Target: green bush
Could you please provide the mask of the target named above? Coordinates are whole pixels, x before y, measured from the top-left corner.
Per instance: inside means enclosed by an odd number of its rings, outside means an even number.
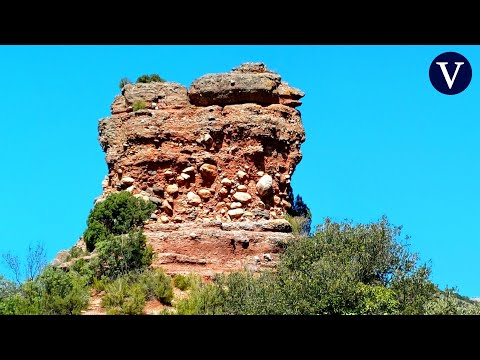
[[[132,82],[127,78],[122,78],[120,81],[119,86],[121,91],[123,88],[126,84],[130,84]]]
[[[222,313],[233,315],[264,315],[288,313],[288,304],[285,299],[285,295],[281,288],[281,283],[275,272],[265,271],[259,277],[249,272],[235,272],[228,275],[220,275],[215,278],[215,283],[221,290],[223,300],[222,309]]]
[[[402,227],[392,227],[384,216],[379,222],[354,225],[350,222],[334,223],[327,219],[317,230],[314,236],[304,238],[289,242],[285,251],[280,257],[278,275],[284,293],[288,300],[289,306],[285,311],[300,314],[347,314],[364,312],[369,297],[383,297],[386,304],[381,306],[378,311],[384,310],[402,314],[420,314],[424,312],[424,305],[435,292],[435,287],[429,279],[430,269],[425,265],[419,264],[417,254],[408,252],[408,243],[399,239]],[[382,294],[378,293],[378,286],[389,289]],[[395,295],[395,304],[391,295]],[[359,283],[371,288],[367,289]]]
[[[142,314],[145,305],[145,301],[149,299],[158,299],[162,304],[170,305],[173,299],[173,295],[172,279],[161,269],[152,269],[144,271],[132,271],[116,278],[114,281],[109,282],[105,278],[100,281],[95,279],[95,287],[99,290],[103,289],[106,292],[102,299],[102,304],[107,310],[107,314]]]
[[[199,287],[201,283],[201,279],[199,275],[194,273],[191,273],[187,275],[177,274],[173,277],[173,282],[175,287],[183,291],[197,287]]]
[[[142,100],[135,100],[132,106],[132,110],[135,111],[141,110],[146,108],[146,103]]]
[[[105,291],[106,287],[110,282],[110,279],[109,279],[105,277],[100,278],[94,277],[92,283],[92,288],[98,292],[100,292]]]
[[[109,234],[116,235],[126,234],[133,230],[136,230],[143,227],[144,222],[148,219],[157,206],[150,201],[146,201],[137,198],[127,191],[120,191],[120,192],[109,194],[103,202],[97,203],[90,212],[87,221],[87,228],[83,235],[84,240],[89,251],[93,251],[97,242],[105,240]]]
[[[16,294],[0,299],[0,315],[7,315],[26,314],[27,312],[22,310],[25,308],[25,302],[24,298],[20,295],[19,294]]]
[[[218,285],[210,283],[193,289],[188,298],[179,300],[176,306],[177,314],[180,315],[197,315],[201,314],[210,315],[223,314],[223,306],[224,302],[223,291]]]
[[[66,272],[62,270],[49,266],[41,274],[36,281],[38,284],[42,294],[42,306],[46,314],[66,314],[64,315],[79,314],[88,305],[89,293],[85,279],[77,273],[72,271]]]
[[[160,82],[164,82],[166,81],[157,74],[154,74],[150,75],[144,74],[137,78],[137,83],[141,83]]]
[[[105,225],[101,222],[95,219],[88,219],[88,226],[83,235],[87,247],[89,251],[93,251],[95,248],[95,244],[100,241],[104,240],[109,236],[109,231]]]
[[[146,238],[141,229],[137,231],[133,231],[128,234],[118,235],[116,236],[109,234],[106,239],[102,240],[97,243],[97,256],[92,264],[95,264],[97,267],[95,276],[100,277],[105,276],[109,278],[114,279],[135,270],[143,270],[151,265],[153,257],[153,251],[150,245],[146,245]]]
[[[326,314],[424,314],[430,301],[436,292],[436,286],[429,280],[430,268],[425,264],[419,264],[417,255],[409,252],[406,244],[398,240],[401,228],[391,226],[385,216],[378,222],[365,225],[354,225],[350,222],[333,223],[328,220],[317,228],[315,235],[300,237],[287,242],[275,271],[265,271],[258,275],[245,272],[236,272],[229,275],[218,276],[208,287],[203,286],[191,292],[189,297],[177,303],[177,313],[188,314],[268,314],[291,315]]]
[[[147,270],[141,273],[138,278],[138,282],[142,285],[147,299],[156,299],[162,303],[162,304],[171,305],[174,295],[173,290],[172,281],[171,277],[166,274],[162,269],[154,269],[152,270]]]
[[[124,277],[120,277],[106,286],[105,290],[105,294],[102,299],[102,305],[106,310],[108,315],[136,315],[143,314],[143,310],[145,305],[145,293],[142,284],[130,281],[128,276]]]
[[[358,282],[356,291],[359,299],[356,313],[364,315],[375,315],[394,314],[398,313],[398,302],[396,294],[393,290],[382,286],[370,286]]]
[[[92,260],[88,261],[82,258],[81,258],[77,260],[76,260],[70,268],[71,269],[68,270],[77,272],[80,275],[85,279],[87,285],[91,285],[93,282],[97,272],[98,266],[99,265],[94,265],[96,260]]]
[[[0,309],[0,313],[23,315],[77,315],[88,305],[89,293],[88,288],[85,283],[85,279],[76,272],[65,272],[49,265],[36,279],[24,282],[21,286],[19,292],[1,301]]]
[[[0,275],[0,315],[11,315],[15,314],[15,309],[18,308],[18,297],[19,289],[14,282],[7,279]]]

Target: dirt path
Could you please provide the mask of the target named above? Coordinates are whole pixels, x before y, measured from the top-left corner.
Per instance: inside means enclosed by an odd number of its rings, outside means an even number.
[[[83,315],[106,315],[106,311],[101,305],[101,303],[103,292],[99,293],[95,292],[97,291],[92,291],[89,300],[89,304],[86,310],[84,310],[80,313]]]

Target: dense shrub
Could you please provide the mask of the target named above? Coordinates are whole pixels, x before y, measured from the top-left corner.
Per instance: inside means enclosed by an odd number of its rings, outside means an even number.
[[[97,203],[90,212],[87,221],[87,228],[84,233],[83,237],[89,251],[93,251],[97,242],[104,240],[111,234],[116,235],[126,234],[133,230],[143,227],[144,222],[148,219],[156,207],[151,201],[146,201],[137,198],[127,191],[121,191],[116,193],[110,194],[106,197],[105,201]]]
[[[111,282],[109,278],[105,277],[100,278],[94,277],[92,283],[92,288],[98,292],[106,291],[105,290],[107,285]]]
[[[301,237],[286,243],[286,247],[280,258],[276,271],[265,271],[259,275],[243,272],[217,277],[211,287],[202,286],[192,291],[189,298],[178,303],[177,309],[179,313],[204,314],[218,313],[227,314],[282,314],[286,315],[319,314],[422,314],[426,312],[426,304],[436,295],[437,289],[429,279],[430,269],[426,264],[418,264],[417,255],[408,252],[407,244],[398,240],[401,227],[392,227],[384,216],[379,222],[365,225],[354,225],[350,222],[333,223],[328,220],[317,228],[315,235]]]
[[[142,314],[146,300],[155,299],[166,305],[170,305],[174,296],[171,277],[166,274],[162,269],[152,269],[144,271],[133,271],[124,274],[111,281],[106,278],[99,279],[94,280],[94,285],[97,291],[106,291],[102,299],[102,304],[106,309],[108,314]]]
[[[180,315],[193,315],[198,314],[213,315],[224,314],[223,307],[224,302],[223,291],[217,284],[207,283],[209,284],[203,284],[199,287],[193,289],[188,298],[179,300],[176,306],[177,314]]]
[[[43,314],[77,314],[88,305],[89,292],[84,278],[74,271],[65,272],[62,270],[48,266],[36,281],[41,289],[42,295],[42,303],[44,310]]]
[[[191,273],[187,275],[177,274],[173,277],[173,280],[174,286],[183,291],[197,287],[199,287],[201,283],[201,279],[199,275],[194,273]]]
[[[27,281],[21,285],[19,292],[1,301],[4,305],[0,305],[0,313],[20,315],[38,314],[47,315],[78,315],[88,304],[89,292],[86,286],[84,278],[74,271],[68,272],[49,266],[35,279]]]
[[[106,310],[108,315],[137,315],[142,314],[145,304],[145,295],[144,290],[141,284],[136,282],[131,282],[127,276],[125,277],[120,277],[105,286],[105,294],[102,299],[102,305]]]
[[[91,219],[93,220],[88,220],[88,226],[83,235],[88,251],[93,251],[97,242],[104,240],[110,235],[109,231],[105,225],[99,221]]]
[[[283,289],[280,288],[281,284],[277,276],[274,272],[267,271],[258,276],[248,272],[235,272],[229,275],[220,275],[215,280],[215,284],[219,287],[223,301],[222,306],[222,311],[224,314],[241,315],[257,315],[280,314],[285,313],[288,306]]]
[[[32,315],[41,314],[41,310],[37,307],[38,308],[34,308],[31,304],[29,304],[26,298],[19,293],[12,295],[0,300],[0,315]]]
[[[138,77],[136,82],[139,83],[161,82],[165,82],[166,81],[157,74],[153,74],[149,75],[145,74]]]
[[[335,314],[358,313],[365,311],[366,297],[383,296],[387,305],[381,306],[379,311],[386,308],[393,313],[423,313],[425,302],[435,294],[435,287],[429,280],[430,268],[425,264],[418,264],[418,255],[408,251],[407,237],[404,241],[400,240],[401,227],[392,227],[384,216],[380,221],[374,223],[353,225],[352,222],[333,223],[327,219],[324,224],[318,227],[314,236],[304,238],[299,241],[290,242],[281,257],[278,269],[279,280],[289,300],[289,311],[295,313]],[[379,295],[377,286],[391,289]],[[367,290],[365,286],[373,287]],[[395,302],[391,298],[394,294]]]
[[[174,296],[172,282],[172,278],[165,273],[162,269],[153,269],[151,270],[147,270],[139,274],[137,281],[141,284],[144,290],[145,295],[147,299],[156,299],[163,304],[167,305],[171,305]]]
[[[87,285],[92,285],[96,274],[100,272],[98,264],[93,260],[88,261],[82,258],[80,258],[74,262],[70,268],[70,271],[75,271],[85,279]]]
[[[398,313],[398,302],[396,293],[392,289],[381,286],[370,286],[359,282],[356,289],[356,295],[358,299],[355,314],[368,315],[373,315],[394,314]]]
[[[116,236],[111,234],[97,243],[97,256],[92,260],[91,264],[95,269],[96,273],[95,276],[100,277],[105,276],[114,279],[120,276],[136,270],[143,270],[152,264],[153,252],[151,246],[147,245],[145,236],[141,230],[132,231],[128,234],[118,235]]]

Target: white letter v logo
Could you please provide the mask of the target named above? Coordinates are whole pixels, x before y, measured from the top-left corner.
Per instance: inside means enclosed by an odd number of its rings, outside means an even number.
[[[453,85],[457,75],[460,67],[465,63],[463,62],[455,62],[455,63],[457,66],[454,74],[452,80],[450,77],[446,68],[446,64],[448,64],[448,62],[436,62],[436,64],[440,66],[441,69],[445,79],[449,88],[450,89],[451,89]]]

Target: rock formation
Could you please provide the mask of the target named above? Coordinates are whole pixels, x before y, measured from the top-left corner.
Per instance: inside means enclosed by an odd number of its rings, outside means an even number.
[[[126,189],[138,197],[151,200],[157,205],[157,209],[145,226],[144,231],[156,254],[154,265],[163,267],[170,273],[196,271],[207,276],[219,271],[239,270],[245,267],[257,269],[275,264],[279,243],[291,237],[291,226],[282,218],[293,200],[288,197],[291,176],[302,157],[300,147],[306,138],[298,109],[304,94],[283,81],[279,75],[269,70],[261,63],[246,63],[227,73],[207,74],[194,81],[189,88],[174,82],[160,82],[128,84],[123,87],[121,95],[116,96],[111,106],[112,115],[99,121],[99,141],[106,154],[108,174],[102,183],[104,193],[95,201],[102,201],[110,193]]]

